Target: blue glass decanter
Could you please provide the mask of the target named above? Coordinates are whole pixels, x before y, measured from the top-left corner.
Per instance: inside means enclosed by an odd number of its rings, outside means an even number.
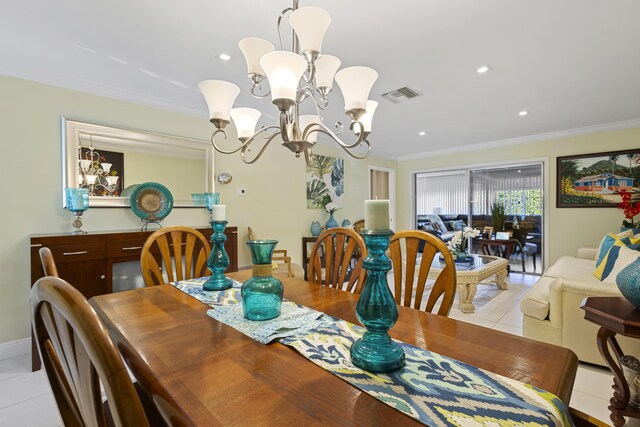
[[[203,288],[206,291],[218,291],[228,289],[232,287],[232,281],[224,275],[224,271],[228,268],[230,261],[223,244],[227,239],[224,233],[227,221],[212,221],[210,223],[213,230],[211,238],[212,248],[210,255],[207,261],[207,267],[212,273],[209,279],[204,283]]]
[[[253,277],[243,283],[241,290],[244,317],[249,320],[267,320],[275,318],[280,315],[283,296],[283,286],[281,281],[272,276],[273,267],[272,264],[272,258],[273,252],[278,241],[274,240],[251,240],[246,242],[250,249],[253,262]]]
[[[356,314],[358,319],[367,330],[362,337],[352,345],[350,352],[353,364],[366,371],[382,373],[395,371],[405,365],[405,354],[401,347],[391,339],[387,332],[396,322],[398,318],[398,309],[387,283],[387,272],[391,269],[392,263],[385,253],[389,246],[390,239],[393,234],[392,230],[363,230],[362,234],[368,251],[368,255],[363,262],[363,266],[367,271],[367,278],[356,307]]]

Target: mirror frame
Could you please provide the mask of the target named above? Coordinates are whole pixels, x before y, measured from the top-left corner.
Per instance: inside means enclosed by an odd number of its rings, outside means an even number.
[[[119,145],[137,150],[151,150],[155,153],[170,153],[183,152],[202,153],[205,157],[206,178],[205,192],[215,192],[214,165],[214,151],[211,143],[206,141],[145,131],[134,130],[107,126],[73,120],[62,117],[61,121],[62,137],[62,163],[63,187],[62,191],[63,207],[67,208],[64,187],[78,187],[79,166],[78,155],[78,150],[80,146],[80,134],[90,134],[94,140],[94,145],[103,145],[107,143],[113,145]],[[130,207],[129,197],[107,197],[91,196],[89,202],[90,208],[101,207]],[[204,207],[204,200],[180,199],[174,199],[174,207]]]

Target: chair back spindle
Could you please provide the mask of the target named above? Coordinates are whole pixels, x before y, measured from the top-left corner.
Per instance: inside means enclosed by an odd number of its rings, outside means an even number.
[[[164,228],[156,231],[148,237],[142,249],[141,256],[141,266],[143,276],[146,286],[151,286],[205,276],[208,272],[206,265],[211,249],[207,240],[199,231],[188,227],[178,226]]]
[[[427,312],[432,312],[438,300],[442,298],[437,314],[444,316],[448,316],[455,297],[456,287],[456,273],[454,260],[447,247],[442,240],[424,231],[410,230],[397,232],[391,239],[389,250],[393,266],[394,288],[394,296],[397,304],[417,309],[421,307],[426,287],[428,283],[428,275],[435,257],[443,255],[445,266],[435,280],[432,285],[425,308]],[[422,255],[418,264],[419,247],[424,243]]]
[[[78,290],[63,280],[49,276],[38,280],[32,288],[30,298],[32,325],[39,352],[63,421],[65,426],[107,426],[111,420],[116,426],[145,426],[149,425],[142,405],[125,367],[121,357],[95,312]],[[101,383],[107,397],[107,405],[102,404]]]
[[[365,272],[362,266],[364,259],[367,255],[367,251],[364,241],[360,235],[353,230],[339,227],[326,230],[318,236],[311,252],[308,268],[309,282],[358,293],[364,284]]]

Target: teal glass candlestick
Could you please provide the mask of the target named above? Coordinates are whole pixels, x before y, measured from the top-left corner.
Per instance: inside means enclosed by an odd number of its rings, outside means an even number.
[[[255,320],[259,321],[272,319],[278,317],[281,313],[281,308],[283,296],[283,285],[279,280],[272,276],[273,267],[272,264],[272,257],[275,247],[278,242],[275,240],[251,240],[246,242],[250,249],[253,262],[253,276],[249,280],[245,281],[241,289],[244,317],[249,320]]]
[[[362,337],[352,345],[350,352],[353,364],[366,371],[382,373],[395,371],[405,365],[405,354],[401,347],[389,337],[388,331],[396,322],[398,318],[398,309],[387,283],[387,272],[392,268],[392,263],[385,253],[389,246],[390,239],[393,234],[392,230],[363,230],[362,234],[369,254],[362,264],[367,271],[367,278],[356,307],[356,314],[358,319],[367,330]]]
[[[210,255],[207,261],[207,267],[212,273],[210,278],[203,284],[203,289],[207,291],[218,291],[228,289],[232,287],[232,281],[223,274],[229,265],[230,261],[223,244],[227,239],[224,233],[227,221],[210,221],[213,232],[211,237],[212,247]]]

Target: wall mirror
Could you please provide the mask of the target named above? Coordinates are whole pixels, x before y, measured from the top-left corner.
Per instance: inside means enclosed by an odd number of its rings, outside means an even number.
[[[214,191],[214,153],[210,142],[149,132],[112,127],[70,120],[62,118],[63,172],[63,187],[80,187],[89,188],[90,193],[89,202],[90,207],[129,207],[129,194],[135,185],[147,182],[157,182],[168,188],[174,198],[174,207],[204,207],[204,199],[197,196],[202,193]]]

